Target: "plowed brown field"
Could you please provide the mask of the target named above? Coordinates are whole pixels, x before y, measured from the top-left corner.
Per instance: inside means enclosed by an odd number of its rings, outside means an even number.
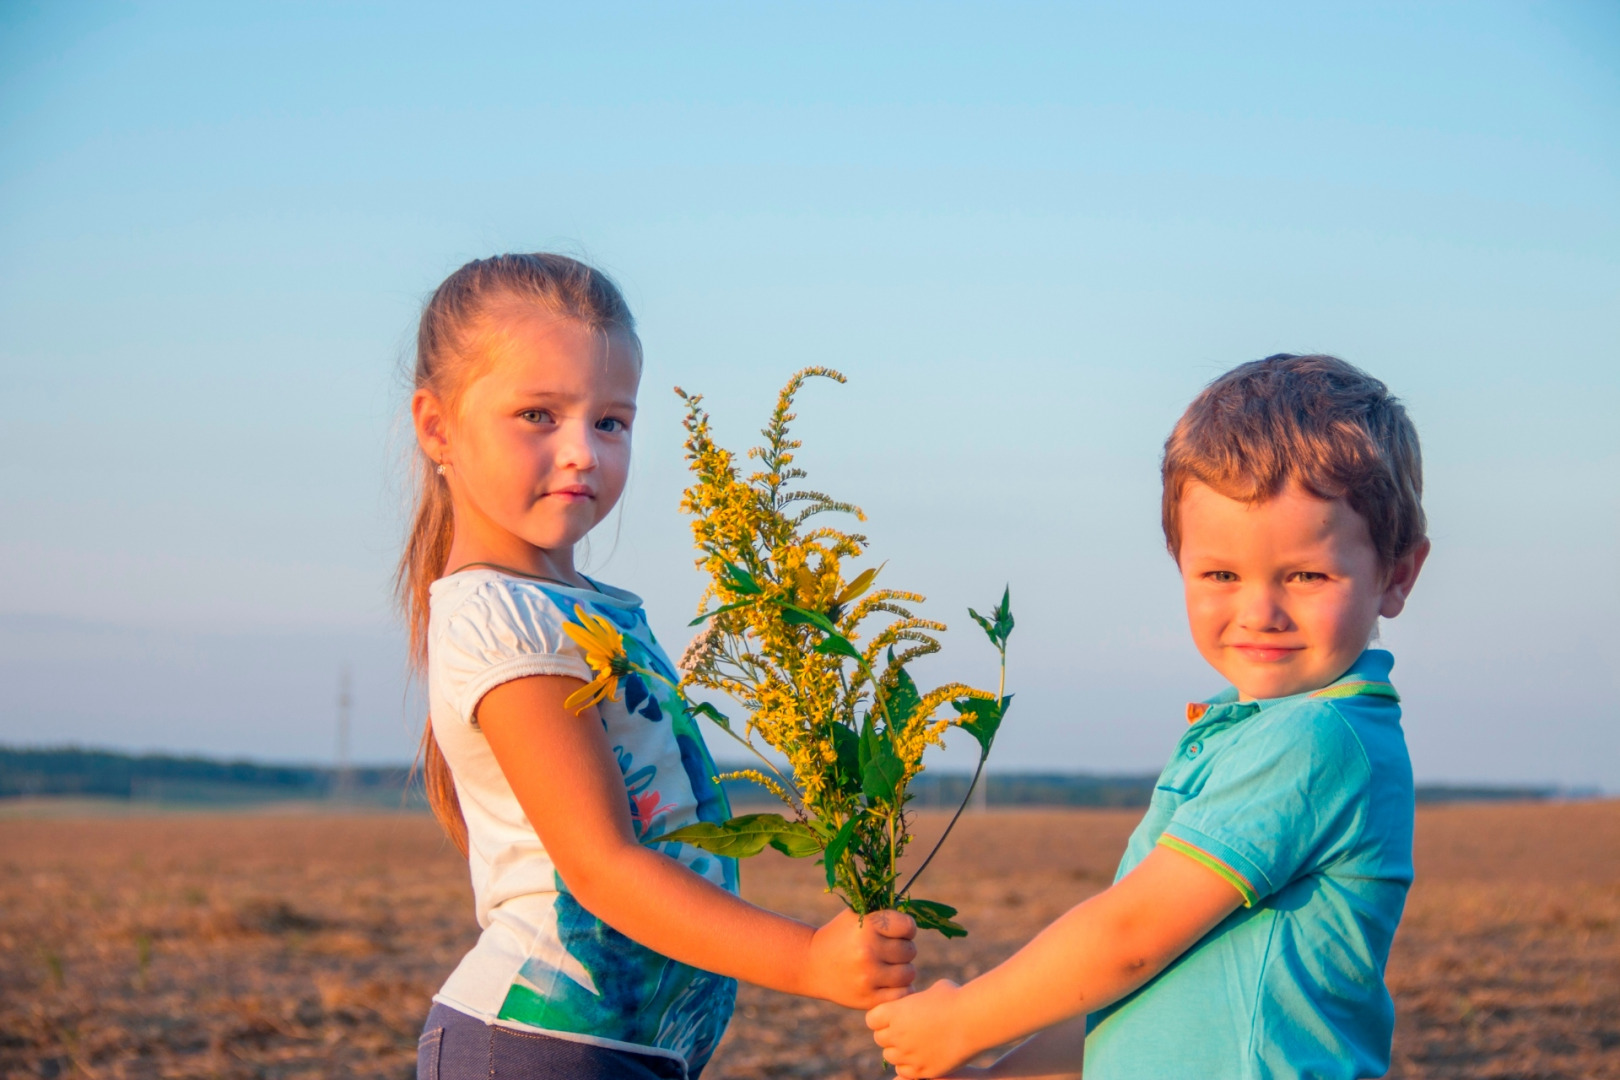
[[[424,816],[300,813],[223,815],[74,816],[12,806],[0,824],[0,1077],[411,1077],[416,1036],[432,991],[476,936],[464,866]],[[1620,1078],[1620,801],[1469,806],[1423,810],[1418,817],[1418,876],[1388,971],[1399,1014],[1392,1076],[1415,1078]],[[1108,883],[1136,812],[997,812],[965,819],[920,892],[958,905],[973,934],[961,942],[926,941],[922,977],[967,978],[1002,959],[1048,920]],[[878,1077],[882,1072],[859,1015],[745,986],[731,1030],[706,1075],[711,1080],[776,1077]],[[818,868],[768,855],[744,866],[745,891],[752,899],[814,920],[837,910],[817,886]],[[925,837],[942,822],[926,816],[918,829]]]

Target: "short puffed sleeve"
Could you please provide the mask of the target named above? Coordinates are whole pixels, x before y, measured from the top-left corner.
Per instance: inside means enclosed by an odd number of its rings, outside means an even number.
[[[451,708],[456,719],[473,725],[475,711],[483,696],[503,682],[536,675],[562,675],[588,681],[593,677],[581,648],[561,630],[568,618],[543,589],[523,582],[495,579],[481,583],[464,595],[437,624],[430,640],[429,671],[432,694]]]

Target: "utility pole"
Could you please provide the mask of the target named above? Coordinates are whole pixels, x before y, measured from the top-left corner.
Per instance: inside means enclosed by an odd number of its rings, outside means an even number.
[[[331,792],[332,800],[342,803],[350,802],[353,794],[353,779],[350,761],[350,733],[352,698],[351,687],[351,669],[346,663],[340,673],[337,702],[336,765]]]

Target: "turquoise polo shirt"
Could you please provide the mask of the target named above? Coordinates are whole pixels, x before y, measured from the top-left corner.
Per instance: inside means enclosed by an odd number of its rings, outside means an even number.
[[[1344,676],[1325,689],[1280,699],[1239,702],[1235,689],[1187,710],[1191,723],[1159,779],[1148,812],[1131,837],[1117,875],[1122,878],[1160,844],[1193,858],[1233,884],[1244,905],[1137,992],[1089,1017],[1084,1066],[1087,1080],[1295,1077],[1342,1078],[1383,1076],[1389,1065],[1395,1011],[1382,975],[1412,877],[1413,783],[1396,694],[1388,679],[1394,658],[1383,650],[1366,650]]]

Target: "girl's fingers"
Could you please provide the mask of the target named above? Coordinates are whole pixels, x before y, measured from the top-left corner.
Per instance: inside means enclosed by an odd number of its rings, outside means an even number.
[[[877,1037],[881,1041],[883,1031],[890,1022],[890,1010],[886,1008],[884,1004],[880,1004],[868,1010],[865,1017],[868,1028],[879,1033]]]
[[[882,938],[876,944],[874,951],[877,958],[889,964],[909,964],[917,955],[917,947],[911,940],[898,938]]]
[[[915,969],[911,964],[886,965],[874,978],[873,985],[880,988],[909,987],[915,980],[916,974]]]
[[[893,910],[884,910],[867,917],[867,922],[883,937],[908,939],[914,938],[916,933],[916,922],[909,916]]]

